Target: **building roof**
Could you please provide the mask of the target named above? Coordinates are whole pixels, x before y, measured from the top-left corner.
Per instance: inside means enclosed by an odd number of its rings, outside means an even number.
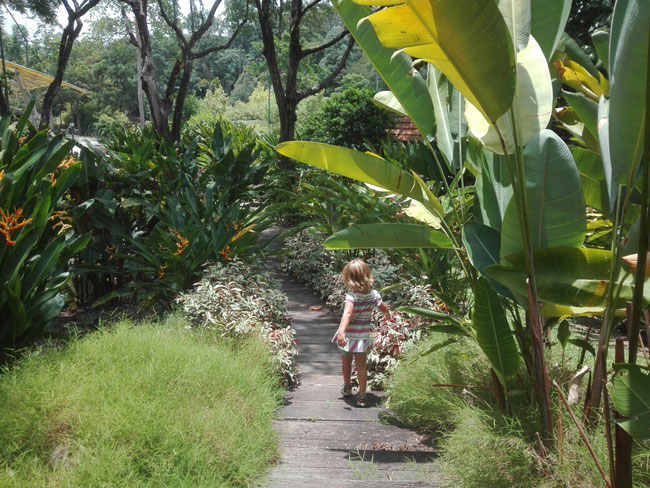
[[[9,74],[13,73],[14,76],[8,76],[8,86],[11,91],[17,93],[24,93],[39,88],[47,86],[53,81],[53,77],[30,68],[8,61],[4,61],[5,66]],[[74,89],[84,94],[88,94],[88,91],[66,82],[62,82],[60,87],[66,87]]]
[[[422,141],[422,135],[408,116],[396,116],[394,125],[392,129],[389,129],[389,133],[396,137],[399,140],[404,142],[411,141]]]

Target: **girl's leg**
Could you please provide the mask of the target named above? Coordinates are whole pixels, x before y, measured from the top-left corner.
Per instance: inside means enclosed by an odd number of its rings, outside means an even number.
[[[341,354],[342,362],[342,373],[345,387],[351,384],[352,357],[352,354]]]
[[[366,366],[367,354],[355,354],[354,357],[355,365],[357,372],[359,385],[358,390],[359,396],[365,397],[366,393],[367,377],[367,370]]]

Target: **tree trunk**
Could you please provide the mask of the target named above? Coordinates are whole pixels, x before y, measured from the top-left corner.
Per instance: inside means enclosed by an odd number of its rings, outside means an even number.
[[[183,65],[183,72],[177,93],[173,116],[172,133],[172,138],[176,141],[180,139],[180,134],[183,121],[182,119],[183,115],[183,110],[189,86],[193,64],[192,59],[186,59]]]
[[[81,21],[69,16],[68,24],[63,31],[60,42],[56,73],[45,94],[43,101],[40,124],[41,128],[49,125],[54,99],[60,89],[63,78],[69,59],[74,42],[81,30],[83,25]]]
[[[142,58],[141,53],[139,48],[136,48],[137,79],[137,99],[138,103],[139,125],[144,128],[145,121],[145,117],[143,96],[142,73]],[[139,37],[137,23],[135,24],[136,35]]]
[[[147,0],[138,0],[131,6],[135,17],[136,27],[142,64],[141,80],[143,89],[149,103],[154,128],[159,135],[166,138],[171,138],[171,134],[168,121],[171,109],[171,104],[162,100],[158,92],[155,77],[155,70],[153,59],[151,40],[147,22]]]

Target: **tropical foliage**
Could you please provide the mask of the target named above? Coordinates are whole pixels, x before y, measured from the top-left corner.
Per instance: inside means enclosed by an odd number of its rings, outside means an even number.
[[[40,336],[62,310],[66,302],[65,293],[71,276],[66,264],[72,256],[83,249],[89,241],[90,235],[81,235],[73,230],[73,216],[68,214],[69,189],[75,182],[81,170],[81,163],[68,153],[74,144],[59,137],[49,138],[47,131],[37,132],[27,123],[30,109],[16,122],[9,114],[0,121],[0,145],[2,152],[0,163],[0,299],[0,348],[17,348]]]
[[[453,249],[473,292],[472,333],[504,388],[508,388],[507,378],[516,374],[520,357],[533,381],[542,439],[547,449],[554,449],[554,432],[549,374],[545,361],[539,305],[544,302],[547,315],[605,314],[586,417],[600,404],[607,346],[617,310],[632,301],[630,363],[636,363],[641,310],[648,305],[647,277],[639,266],[634,274],[621,266],[625,239],[630,254],[636,254],[643,268],[647,249],[648,219],[646,110],[648,52],[646,39],[650,20],[645,2],[617,1],[608,40],[601,32],[594,35],[595,50],[608,54],[601,65],[609,68],[609,83],[571,38],[563,34],[571,2],[559,2],[551,9],[542,8],[542,1],[459,2],[445,1],[381,2],[386,8],[374,12],[368,6],[378,2],[340,0],[334,6],[391,91],[376,95],[378,104],[409,116],[425,138],[437,144],[436,164],[454,170],[460,182],[467,171],[476,178],[471,209],[465,205],[467,192],[461,185],[448,185],[435,195],[417,175],[396,169],[381,157],[311,142],[289,142],[276,147],[282,155],[400,194],[415,201],[419,211],[408,214],[425,224],[408,228],[399,222],[352,227],[333,235],[328,243],[337,248],[392,247],[433,247]],[[546,128],[555,103],[552,76],[565,83],[564,97],[568,106],[555,111],[557,120],[577,138],[571,150],[557,134]],[[608,227],[602,222],[609,216],[613,219],[611,248],[598,250],[585,246],[589,229]],[[648,376],[625,370],[627,377],[614,382],[614,396],[629,394]],[[586,201],[604,216],[588,227]],[[527,308],[525,327],[516,309]],[[632,62],[635,72],[623,76],[621,71]],[[426,67],[414,71],[408,56],[418,59],[414,65]],[[508,396],[498,402],[508,410]]]

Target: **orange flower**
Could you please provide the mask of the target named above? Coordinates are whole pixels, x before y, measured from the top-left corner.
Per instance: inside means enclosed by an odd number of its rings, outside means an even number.
[[[57,180],[56,181],[55,174],[53,173],[51,173],[51,185],[53,186],[55,185]]]
[[[69,168],[72,164],[77,164],[79,161],[75,159],[72,155],[69,155],[58,165],[57,169],[65,169]]]
[[[219,252],[227,261],[230,261],[231,259],[229,256],[230,246],[226,246],[223,250]]]
[[[22,208],[14,209],[13,213],[9,212],[5,213],[0,207],[0,234],[4,235],[7,245],[13,245],[16,241],[11,239],[11,234],[17,230],[31,222],[34,219],[26,219],[21,221],[23,210]]]
[[[71,222],[72,224],[73,219],[67,215],[67,212],[63,211],[54,211],[48,219],[52,221],[59,220],[52,226],[53,230],[60,226],[59,232],[58,230],[57,236],[61,234],[72,228]]]
[[[23,137],[18,139],[18,143],[23,143],[27,138],[27,136]]]
[[[0,180],[1,182],[4,176],[4,170],[1,170],[0,173]]]
[[[168,267],[167,265],[161,265],[159,269],[159,273],[158,278],[160,279],[164,278],[166,274],[165,271]]]
[[[176,244],[177,248],[177,250],[174,254],[178,256],[180,256],[183,252],[185,248],[189,243],[189,241],[182,236],[179,231],[177,231],[171,228],[168,229],[176,236],[176,237],[178,241]]]

